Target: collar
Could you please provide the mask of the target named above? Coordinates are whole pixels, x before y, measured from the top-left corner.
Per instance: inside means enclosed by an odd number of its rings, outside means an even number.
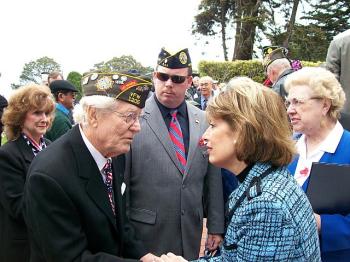
[[[287,75],[288,75],[294,72],[295,71],[291,68],[284,70],[281,74],[276,80],[275,82],[276,84],[279,80]]]
[[[154,96],[154,98],[159,108],[164,119],[169,115],[171,110],[177,109],[177,112],[181,114],[184,117],[188,116],[187,115],[187,106],[185,100],[176,108],[172,109],[164,106],[164,105],[159,102],[156,96]]]
[[[107,162],[107,158],[104,157],[91,143],[85,135],[79,124],[79,130],[83,140],[90,153],[95,161],[97,165],[99,170],[102,170],[105,165]]]
[[[318,148],[315,152],[324,151],[322,152],[334,153],[336,150],[343,134],[344,130],[342,126],[338,120],[336,124],[334,127],[327,136],[324,141],[322,141]],[[306,156],[306,150],[305,135],[302,135],[296,144],[299,154],[304,156],[305,158]]]
[[[245,170],[243,170],[236,176],[240,183],[243,183],[245,179],[254,165],[255,164],[251,164],[247,166],[245,166],[247,167],[243,169]]]
[[[202,103],[205,99],[207,102],[213,97],[213,91],[212,94],[207,98],[205,98],[205,97],[201,95],[201,101]]]
[[[60,103],[56,103],[56,109],[62,112],[67,115],[68,115],[70,111],[65,106]]]

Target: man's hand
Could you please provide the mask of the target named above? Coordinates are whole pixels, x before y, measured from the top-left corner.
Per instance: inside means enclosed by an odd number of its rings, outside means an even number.
[[[147,254],[140,258],[141,261],[144,262],[152,262],[159,261],[160,258],[150,253]]]
[[[219,234],[208,234],[208,237],[206,243],[206,247],[209,251],[213,251],[217,249],[223,240],[223,237]]]
[[[168,255],[163,255],[159,258],[161,259],[156,261],[157,262],[186,262],[188,261],[184,259],[184,258],[180,256],[176,256],[175,254],[169,252],[169,253],[166,254]]]

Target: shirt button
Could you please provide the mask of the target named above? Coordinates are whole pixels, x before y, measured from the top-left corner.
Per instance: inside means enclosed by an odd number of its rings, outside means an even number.
[[[184,215],[185,213],[185,211],[183,209],[181,212],[181,215]]]

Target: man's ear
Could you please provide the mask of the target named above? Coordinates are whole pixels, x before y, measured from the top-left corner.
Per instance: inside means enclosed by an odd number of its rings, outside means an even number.
[[[60,92],[59,92],[57,96],[58,100],[58,102],[60,102],[64,101],[64,94]]]
[[[98,126],[98,122],[96,108],[94,108],[89,106],[87,109],[87,114],[88,120],[87,118],[89,126],[96,128]]]

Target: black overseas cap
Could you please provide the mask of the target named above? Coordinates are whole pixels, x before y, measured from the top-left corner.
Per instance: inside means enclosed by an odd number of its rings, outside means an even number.
[[[284,47],[278,46],[267,46],[263,47],[263,54],[264,58],[263,59],[263,65],[266,72],[268,66],[275,60],[285,58],[289,60],[287,56],[288,52],[288,49]]]
[[[78,92],[78,91],[74,85],[68,81],[66,80],[56,80],[52,82],[51,82],[49,87],[50,87],[52,93],[56,93],[60,91],[67,91]]]
[[[112,72],[110,73],[92,73],[87,75],[82,78],[82,90],[84,96],[97,95],[112,97],[116,99],[122,100],[126,102],[134,105],[140,108],[143,108],[149,92],[151,90],[152,84],[151,79],[145,76],[136,75],[126,72]]]
[[[186,48],[179,51],[173,54],[169,52],[163,47],[161,50],[160,55],[159,53],[157,64],[164,67],[174,69],[192,67],[191,60],[188,49]]]

